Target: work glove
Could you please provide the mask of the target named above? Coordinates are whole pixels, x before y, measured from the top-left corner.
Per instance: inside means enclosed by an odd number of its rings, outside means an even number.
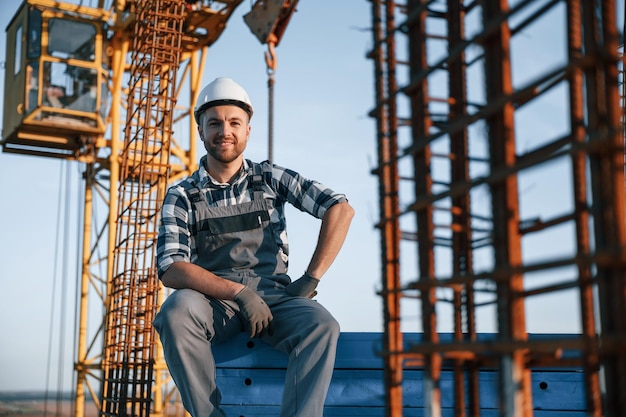
[[[263,299],[248,287],[244,287],[234,298],[234,301],[238,304],[248,323],[250,328],[250,337],[252,338],[263,335],[266,331],[270,336],[272,333],[271,322],[273,318],[271,311]]]
[[[287,294],[293,296],[297,296],[311,298],[318,294],[315,290],[321,280],[315,278],[311,276],[305,272],[300,278],[287,285],[286,290]]]

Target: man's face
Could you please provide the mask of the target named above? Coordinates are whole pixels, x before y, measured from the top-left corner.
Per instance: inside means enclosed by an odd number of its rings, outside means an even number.
[[[248,114],[242,109],[236,106],[230,105],[219,106],[211,107],[204,112],[200,118],[201,123],[198,127],[199,134],[210,157],[222,163],[230,163],[241,158],[249,137],[251,127],[248,123],[249,119]]]

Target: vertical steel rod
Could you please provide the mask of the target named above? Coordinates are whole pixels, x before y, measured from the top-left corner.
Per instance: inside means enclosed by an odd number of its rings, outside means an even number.
[[[582,256],[590,252],[589,231],[589,213],[587,203],[587,183],[586,154],[579,152],[572,155],[572,169],[574,192],[574,211],[576,226],[576,235],[577,253]],[[574,67],[570,73],[569,82],[570,127],[572,134],[572,140],[578,143],[585,143],[586,137],[584,115],[584,96],[583,73],[579,67]],[[589,340],[594,340],[596,333],[591,264],[582,264],[578,264],[578,275],[582,334]],[[588,417],[601,417],[602,411],[601,396],[599,378],[599,358],[597,350],[591,343],[583,356],[583,364],[585,372],[585,388]],[[568,40],[568,53],[570,61],[580,60],[583,54],[581,28],[581,0],[571,0],[567,2]]]
[[[378,165],[376,172],[378,178],[380,221],[378,226],[381,232],[381,254],[383,311],[385,323],[383,347],[384,351],[384,366],[386,393],[386,405],[385,416],[390,417],[401,417],[403,400],[402,385],[403,370],[401,353],[403,344],[400,326],[400,296],[399,243],[400,235],[398,215],[399,210],[398,197],[398,175],[396,163],[392,162],[397,152],[395,92],[394,65],[393,15],[389,16],[390,10],[393,14],[393,4],[379,0],[372,0],[372,22],[374,47],[368,56],[374,61],[376,107],[373,112],[376,122]]]
[[[411,104],[412,143],[419,143],[429,135],[432,124],[428,100],[429,94],[427,79],[415,82],[419,73],[428,67],[426,45],[426,20],[428,12],[425,1],[413,0],[408,2],[410,12],[417,9],[418,13],[411,13],[407,21],[409,42],[410,79],[414,88],[407,91]],[[416,211],[418,250],[418,259],[419,281],[429,282],[435,279],[435,268],[433,206],[427,206]],[[441,394],[440,390],[441,356],[437,353],[424,355],[424,401],[425,415],[431,417],[441,417]],[[432,163],[430,146],[426,145],[413,154],[413,173],[416,196],[429,195],[432,191],[431,163]],[[436,286],[421,290],[421,314],[424,338],[427,343],[437,343],[439,339],[437,331],[436,298]]]

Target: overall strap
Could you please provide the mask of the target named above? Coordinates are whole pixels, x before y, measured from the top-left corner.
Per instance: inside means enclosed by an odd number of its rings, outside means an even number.
[[[267,169],[263,169],[263,165],[259,164],[252,164],[253,168],[253,172],[248,176],[248,186],[253,190],[252,196],[252,200],[264,198],[263,193],[264,184],[270,184],[271,178],[271,168]]]
[[[195,210],[196,221],[193,228],[190,231],[192,235],[198,235],[198,223],[202,217],[206,216],[202,213],[206,213],[209,209],[208,203],[204,197],[202,190],[197,186],[191,185],[186,183],[182,186]]]
[[[259,174],[253,174],[248,177],[248,185],[252,190],[252,200],[261,199],[263,198],[263,186],[264,182],[263,179],[263,175]]]
[[[184,189],[188,197],[194,206],[195,206],[200,202],[205,201],[202,197],[200,189],[198,187],[192,186],[194,187],[184,187]]]

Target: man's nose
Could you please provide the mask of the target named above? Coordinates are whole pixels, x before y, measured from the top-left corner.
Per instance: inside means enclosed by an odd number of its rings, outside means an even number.
[[[218,132],[220,135],[221,136],[228,136],[231,132],[232,134],[232,129],[226,124],[224,124],[219,128]]]

